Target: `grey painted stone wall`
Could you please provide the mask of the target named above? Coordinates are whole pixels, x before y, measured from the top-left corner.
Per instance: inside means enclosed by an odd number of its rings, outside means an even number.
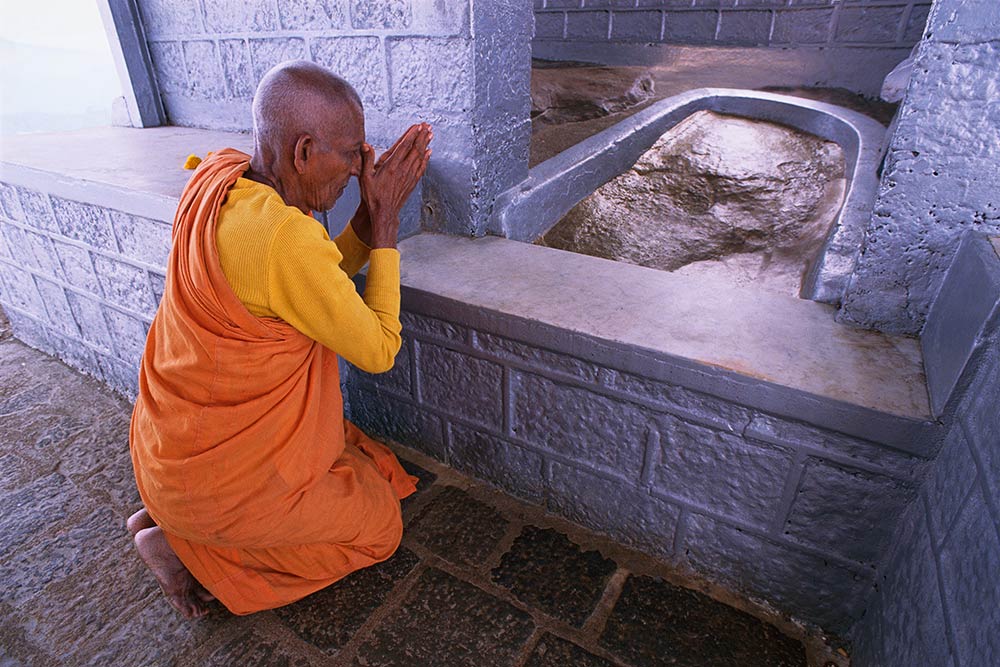
[[[280,0],[177,2],[170,0],[138,0],[158,87],[170,122],[177,125],[243,131],[251,129],[250,101],[261,75],[280,61],[299,58],[312,60],[344,76],[355,85],[365,104],[368,141],[387,148],[407,126],[423,119],[435,125],[434,154],[423,187],[423,223],[426,228],[473,235],[484,233],[485,220],[496,194],[527,177],[530,101],[529,95],[531,7],[525,3],[418,0],[326,0],[319,2]]]
[[[976,667],[1000,664],[1000,459],[1000,414],[997,410],[997,399],[1000,395],[1000,314],[995,289],[992,313],[986,313],[987,327],[979,338],[948,409],[950,428],[928,478],[894,535],[892,548],[878,572],[877,588],[866,604],[865,614],[855,631],[854,665],[858,667],[928,665],[955,667]],[[961,276],[966,290],[976,290],[984,277],[980,270],[978,277]],[[992,256],[992,276],[1000,276],[1000,258]]]
[[[404,443],[520,497],[740,591],[834,632],[845,632],[857,618],[873,582],[874,566],[887,546],[898,516],[914,499],[925,461],[882,445],[822,429],[588,359],[588,349],[579,346],[572,354],[465,324],[464,318],[441,319],[413,310],[413,300],[404,294],[404,347],[391,373],[374,376],[352,371],[348,386],[352,418],[366,431]]]
[[[1000,137],[1000,107],[995,102],[1000,79],[1000,4],[992,0],[937,0],[928,23],[928,37],[918,48],[914,73],[898,117],[898,127],[891,141],[879,194],[863,248],[840,315],[844,321],[892,333],[917,334],[922,330],[931,301],[941,285],[943,277],[964,230],[1000,231],[1000,170],[996,169]]]
[[[743,0],[534,0],[536,22],[535,41],[543,42],[669,43],[673,44],[805,47],[833,46],[870,47],[910,47],[919,40],[928,16],[930,0]]]
[[[59,357],[72,366],[98,378],[130,399],[136,395],[138,367],[147,331],[163,291],[165,267],[170,245],[170,223],[58,197],[28,188],[0,182],[0,303],[12,322],[16,336],[32,346]]]

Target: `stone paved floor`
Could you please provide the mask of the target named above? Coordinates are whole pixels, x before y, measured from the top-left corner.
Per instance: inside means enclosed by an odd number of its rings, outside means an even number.
[[[396,556],[286,608],[237,618],[216,604],[208,618],[187,622],[173,612],[133,551],[123,520],[139,506],[127,450],[129,405],[95,381],[14,340],[0,314],[0,665],[161,665],[226,667],[350,665],[395,666],[641,667],[659,665],[794,666],[825,664],[831,653],[815,639],[793,640],[754,616],[680,585],[662,566],[474,482],[412,452],[400,451],[411,471],[421,476],[420,492],[403,503],[407,532]]]

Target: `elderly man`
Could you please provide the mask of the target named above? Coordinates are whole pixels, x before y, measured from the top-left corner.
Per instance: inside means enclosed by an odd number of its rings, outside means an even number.
[[[357,570],[388,558],[397,549],[402,533],[399,500],[414,491],[414,482],[387,448],[371,440],[343,418],[337,354],[370,373],[389,370],[400,347],[398,213],[427,166],[432,131],[427,124],[413,125],[378,161],[365,139],[363,109],[358,95],[344,80],[313,64],[301,61],[280,64],[265,75],[253,97],[254,156],[226,148],[199,165],[183,192],[175,220],[164,296],[149,333],[140,370],[140,389],[131,424],[130,444],[137,483],[145,507],[128,521],[138,551],[173,606],[189,618],[206,614],[206,601],[216,598],[235,614],[246,614],[290,603]],[[352,176],[358,177],[363,200],[350,223],[334,242],[310,213],[330,209]],[[349,277],[370,261],[364,296],[359,295]]]

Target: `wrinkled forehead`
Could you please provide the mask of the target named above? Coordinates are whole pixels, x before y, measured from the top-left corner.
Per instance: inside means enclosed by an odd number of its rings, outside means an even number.
[[[323,133],[324,141],[338,148],[345,149],[358,147],[365,139],[365,127],[363,109],[352,101],[343,101],[322,110],[319,130]]]

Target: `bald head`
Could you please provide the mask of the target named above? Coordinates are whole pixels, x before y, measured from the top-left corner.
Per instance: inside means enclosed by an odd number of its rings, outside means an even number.
[[[255,147],[258,153],[280,156],[288,154],[299,137],[307,134],[322,141],[324,133],[335,132],[342,125],[345,131],[363,115],[362,103],[356,91],[347,81],[322,67],[308,61],[287,61],[274,67],[266,73],[258,85],[252,104]]]

